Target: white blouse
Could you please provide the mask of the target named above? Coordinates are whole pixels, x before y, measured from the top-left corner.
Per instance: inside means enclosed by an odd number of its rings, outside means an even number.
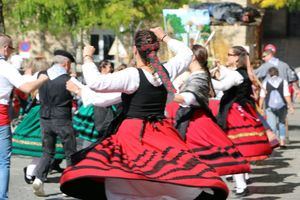
[[[218,80],[212,79],[212,84],[215,90],[221,91],[225,91],[229,89],[234,86],[240,85],[244,80],[243,76],[238,72],[236,70],[232,70],[225,67],[221,67],[220,74],[220,80]]]
[[[97,91],[106,92],[121,92],[129,94],[134,93],[138,89],[140,80],[138,71],[136,68],[130,67],[121,71],[110,74],[101,75],[94,63],[90,62],[89,63],[85,63],[82,67],[84,77],[88,86],[92,89]],[[163,66],[168,70],[169,75],[172,82],[179,74],[183,73],[190,63],[193,55],[191,50],[183,43],[173,39],[168,42],[168,46],[176,55],[172,58]],[[155,86],[158,86],[162,84],[160,80],[153,77],[151,73],[144,71],[147,78],[149,82]]]
[[[87,62],[82,67],[82,71],[88,87],[95,91],[103,93],[98,93],[92,94],[92,91],[82,86],[82,98],[84,105],[93,104],[97,106],[106,106],[121,102],[121,93],[125,93],[130,94],[134,93],[139,87],[140,79],[139,74],[137,68],[131,67],[125,69],[121,71],[110,74],[100,74],[96,66],[93,62]],[[164,65],[169,74],[171,82],[172,80],[173,82],[175,78],[186,70],[190,63],[192,59],[193,52],[183,43],[174,39],[172,39],[167,42],[169,48],[175,53],[175,56],[166,63]],[[155,78],[149,71],[143,70],[144,73],[147,79],[152,85],[156,86],[160,86],[162,82],[158,76],[158,74],[155,74]],[[174,97],[169,97],[169,99]]]

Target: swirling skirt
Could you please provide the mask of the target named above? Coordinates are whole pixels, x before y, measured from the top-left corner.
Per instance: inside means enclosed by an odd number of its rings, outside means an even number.
[[[117,132],[97,145],[87,153],[86,157],[75,165],[67,168],[62,175],[60,182],[62,192],[70,196],[85,199],[92,199],[96,196],[100,199],[105,199],[104,180],[107,178],[117,178],[132,180],[150,181],[160,184],[168,184],[182,186],[189,188],[211,188],[214,192],[215,199],[226,199],[228,194],[228,190],[225,184],[220,178],[214,169],[197,159],[189,150],[186,144],[181,140],[179,135],[175,129],[165,119],[161,122],[145,123],[144,131],[142,132],[143,120],[137,119],[125,119],[120,126]],[[160,193],[166,192],[168,196],[171,191],[166,190],[161,186]]]
[[[250,165],[246,160],[241,154],[224,132],[211,118],[206,115],[206,113],[199,109],[194,114],[190,120],[187,130],[186,135],[186,143],[190,149],[194,152],[201,161],[215,168],[219,175],[224,175],[241,173],[250,172]],[[173,103],[167,106],[167,114],[176,114],[176,110],[179,108],[178,104]],[[175,118],[175,116],[168,115],[168,117]]]
[[[23,119],[19,125],[18,125],[13,134],[12,143],[13,146],[12,151],[13,155],[14,154],[37,157],[41,157],[43,153],[42,146],[42,135],[40,125],[40,117],[39,113],[40,109],[40,105],[36,105],[36,106],[32,108],[29,112]],[[60,159],[64,158],[64,151],[60,140],[58,139],[57,141],[55,158]]]
[[[245,108],[234,102],[228,113],[227,120],[227,130],[225,130],[226,134],[237,147],[244,157],[249,161],[266,159],[272,153],[272,149],[270,144],[264,127],[262,123],[259,119],[258,115],[255,109],[248,103]]]
[[[94,142],[99,138],[99,134],[95,127],[94,116],[94,106],[86,106],[88,107],[81,106],[78,111],[73,118],[73,125],[74,131],[78,134],[78,138],[92,142]]]

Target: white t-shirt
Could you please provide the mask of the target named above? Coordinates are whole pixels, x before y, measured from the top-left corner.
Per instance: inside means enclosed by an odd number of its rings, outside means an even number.
[[[1,59],[0,62],[0,104],[8,105],[9,103],[10,95],[12,91],[13,87],[19,88],[20,86],[26,82],[26,81],[16,68],[9,63],[3,59]]]

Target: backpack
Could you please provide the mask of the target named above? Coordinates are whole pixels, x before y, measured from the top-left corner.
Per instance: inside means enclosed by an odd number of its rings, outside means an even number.
[[[282,108],[286,105],[285,100],[282,93],[283,93],[283,81],[281,81],[280,86],[279,84],[278,88],[273,87],[268,81],[267,86],[267,90],[269,94],[268,100],[267,103],[267,107],[269,107],[274,110],[278,110]]]

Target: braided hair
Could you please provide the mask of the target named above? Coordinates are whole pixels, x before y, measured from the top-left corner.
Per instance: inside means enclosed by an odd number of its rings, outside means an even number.
[[[136,33],[135,38],[135,45],[141,58],[146,65],[151,65],[157,73],[162,81],[168,92],[174,93],[176,91],[175,90],[164,68],[160,62],[157,56],[157,53],[159,49],[160,45],[158,39],[154,33],[148,30],[141,30]]]
[[[140,30],[142,31],[138,31],[135,36],[135,45],[137,48],[138,52],[145,64],[149,64],[150,63],[150,59],[148,56],[150,53],[154,51],[156,53],[159,49],[159,42],[157,38],[153,32],[146,30]]]
[[[216,95],[215,91],[212,85],[211,79],[211,75],[209,71],[207,59],[208,59],[208,53],[205,47],[204,47],[200,45],[193,45],[192,47],[192,51],[196,59],[203,69],[204,69],[208,76],[208,83],[210,90],[210,95],[211,97],[215,97]]]

